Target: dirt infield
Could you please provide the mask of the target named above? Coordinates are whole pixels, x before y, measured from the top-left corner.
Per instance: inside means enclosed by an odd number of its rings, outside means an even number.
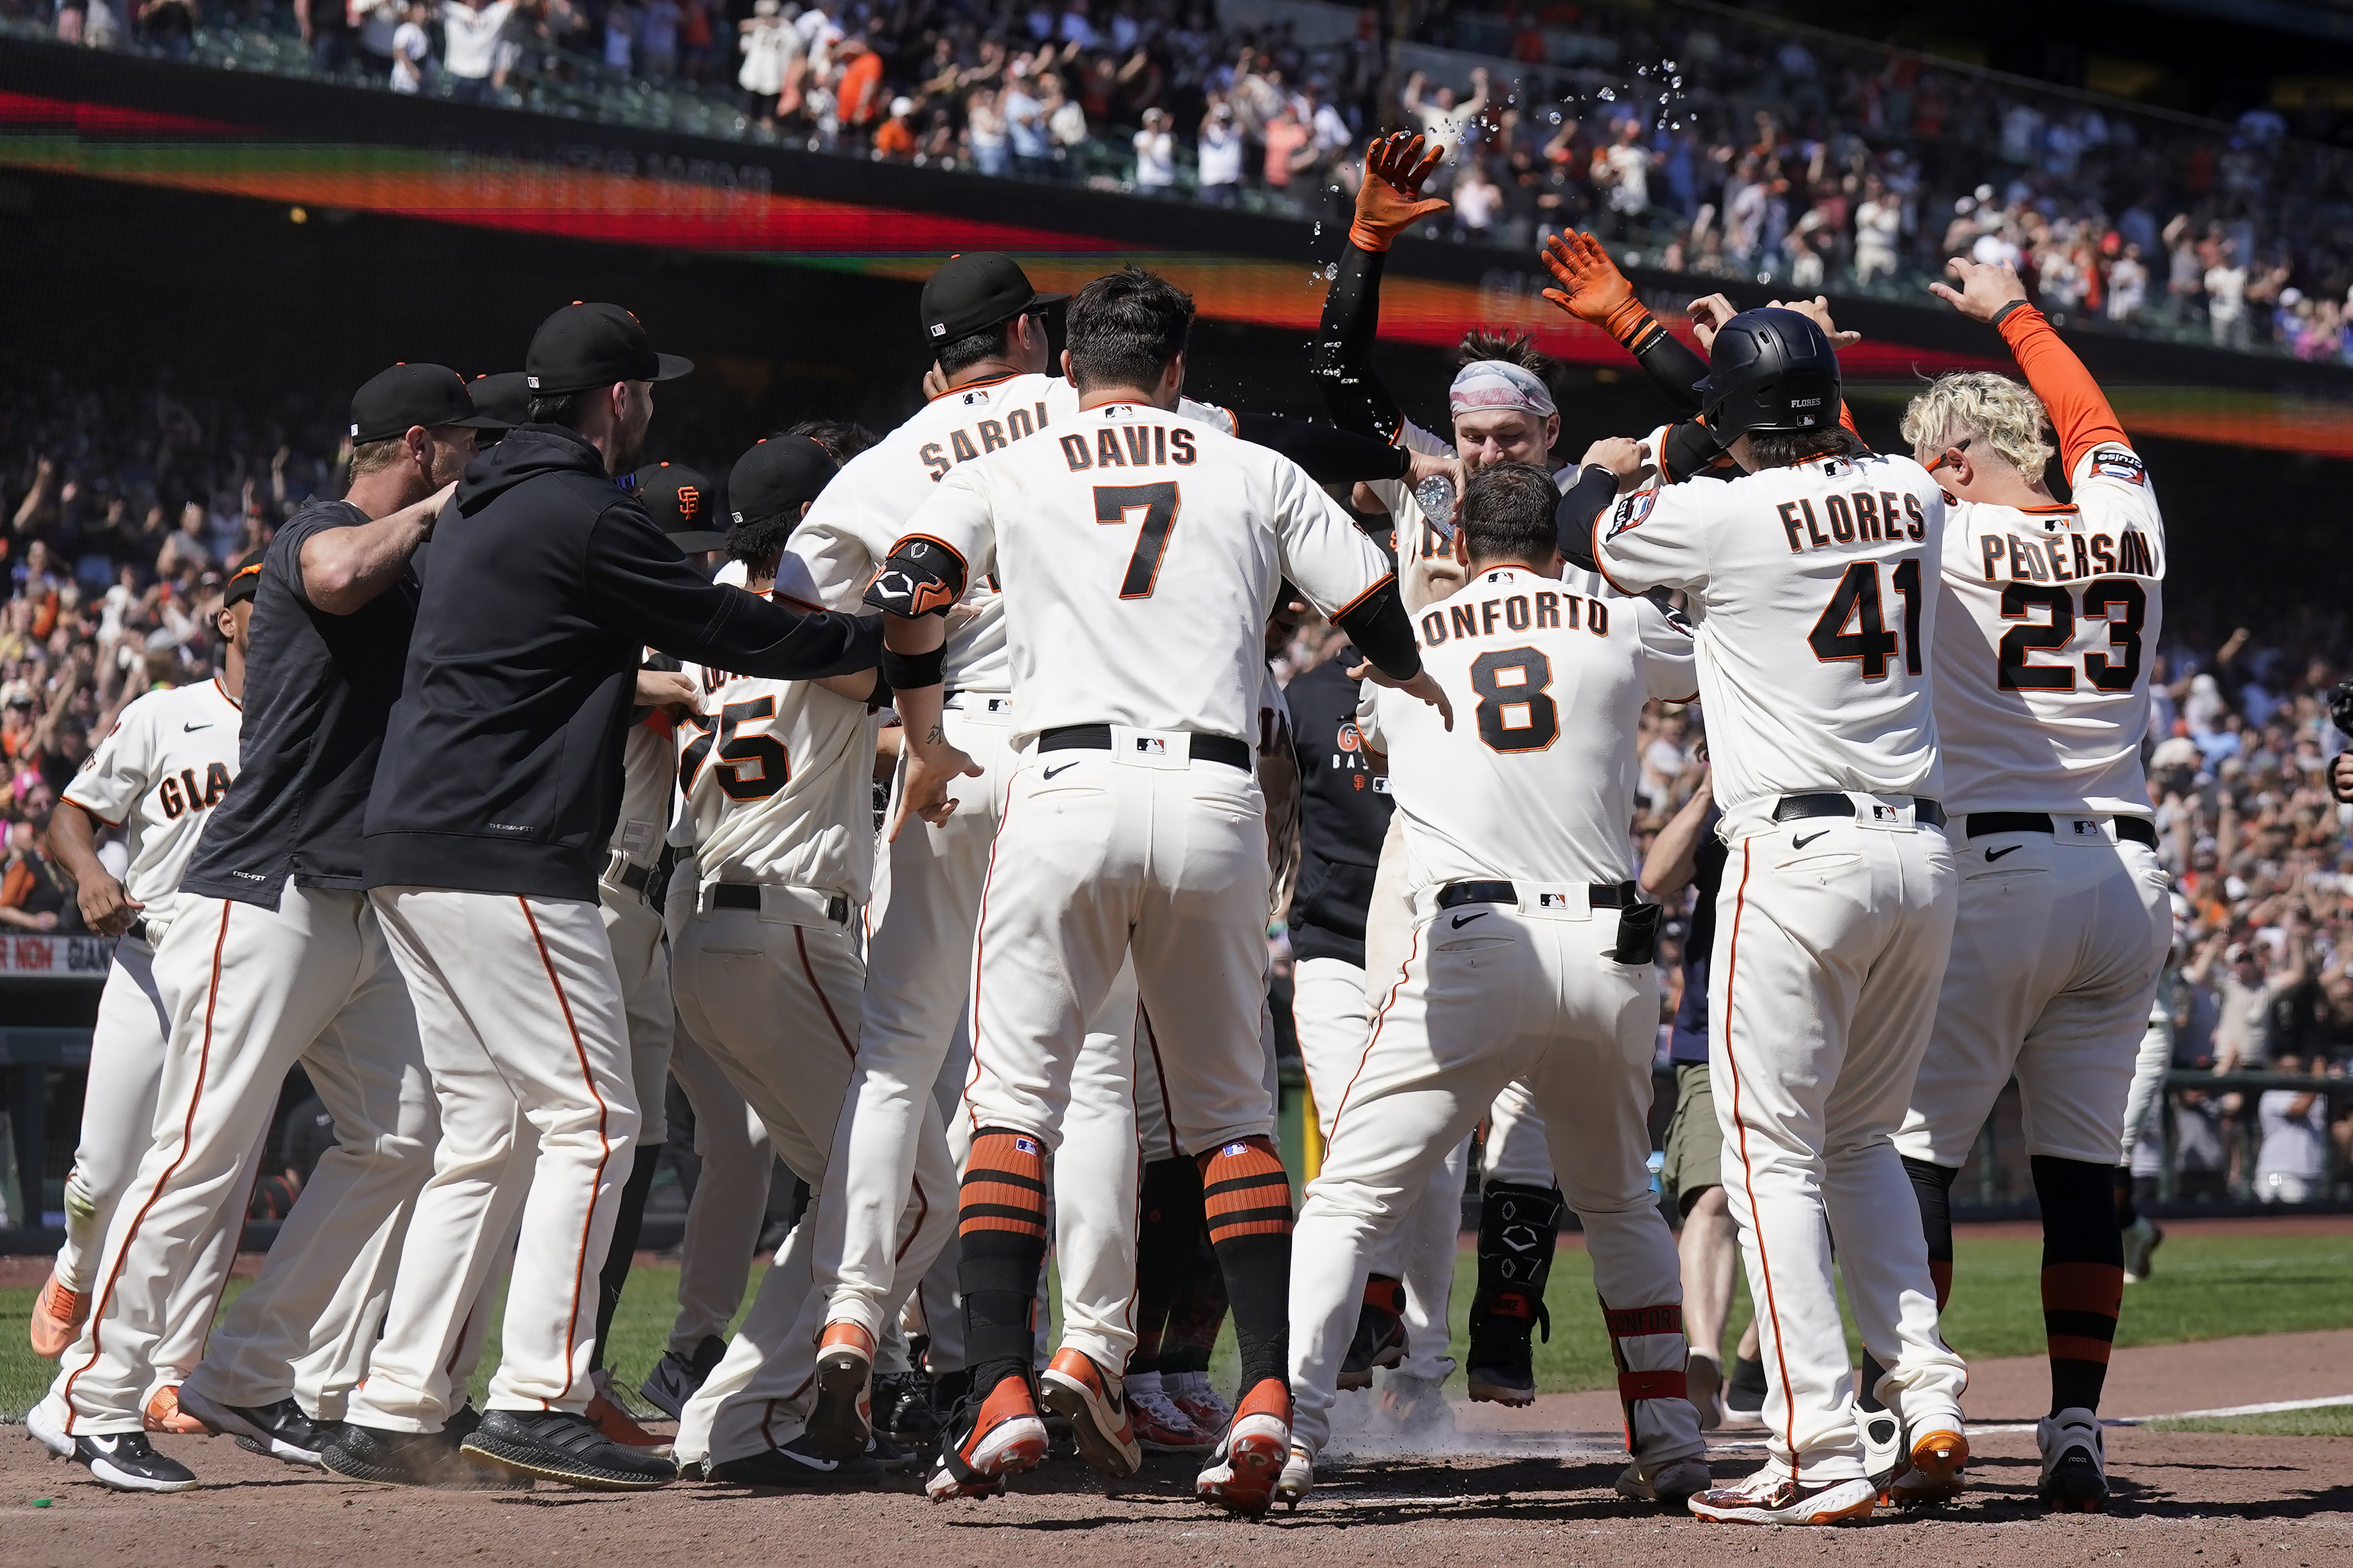
[[[1525,1412],[1464,1409],[1453,1455],[1354,1459],[1336,1468],[1301,1510],[1257,1524],[1227,1520],[1191,1500],[1189,1462],[1155,1458],[1138,1479],[1110,1489],[1073,1461],[1053,1463],[997,1500],[932,1506],[905,1480],[886,1492],[816,1497],[693,1485],[628,1498],[542,1489],[524,1496],[421,1495],[346,1483],[251,1458],[225,1440],[164,1439],[210,1483],[199,1492],[161,1499],[109,1495],[11,1429],[0,1445],[0,1562],[19,1568],[169,1561],[178,1568],[298,1568],[355,1558],[377,1563],[574,1563],[586,1568],[822,1563],[840,1568],[1060,1568],[1060,1564],[1169,1564],[1171,1568],[1315,1568],[1549,1561],[1672,1564],[1734,1558],[1751,1563],[1898,1563],[1908,1568],[2123,1559],[2221,1568],[2353,1563],[2353,1440],[2110,1429],[2107,1440],[2118,1493],[2107,1516],[2050,1518],[2032,1500],[2037,1470],[2032,1435],[2010,1426],[2043,1409],[2042,1363],[2025,1358],[1978,1364],[1967,1402],[1980,1433],[1970,1495],[1948,1510],[1823,1531],[1753,1531],[1662,1517],[1615,1499],[1616,1407],[1607,1393],[1546,1396]],[[2353,1330],[2123,1351],[2116,1358],[2108,1405],[2124,1417],[2353,1393]],[[1754,1432],[1728,1434],[1713,1458],[1719,1475],[1739,1474],[1754,1461]]]

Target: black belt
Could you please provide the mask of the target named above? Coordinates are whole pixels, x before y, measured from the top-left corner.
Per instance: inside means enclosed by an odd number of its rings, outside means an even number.
[[[1857,814],[1854,803],[1847,795],[1834,792],[1818,792],[1782,796],[1773,812],[1772,819],[1777,822],[1808,818],[1836,816],[1852,817]],[[1924,797],[1914,797],[1916,822],[1940,826],[1945,825],[1947,818],[1939,802]]]
[[[2055,835],[2054,820],[2049,814],[2022,812],[1971,813],[1965,817],[1966,836],[1970,838],[2008,832],[2034,832]],[[2117,839],[2137,842],[2154,851],[2158,847],[2158,837],[2152,822],[2144,818],[2120,816],[2112,818]]]
[[[135,920],[124,932],[125,936],[144,942],[149,940],[146,922],[142,917]]]
[[[759,885],[718,883],[711,887],[708,903],[709,908],[758,911],[763,906]],[[838,894],[828,897],[826,915],[837,924],[846,924],[849,918],[849,907],[846,895]]]
[[[1437,908],[1443,910],[1468,903],[1517,903],[1518,896],[1514,884],[1506,880],[1463,880],[1444,885],[1437,894]],[[1589,886],[1590,903],[1593,908],[1626,909],[1640,902],[1636,883],[1630,881],[1593,884]]]
[[[1041,732],[1037,745],[1039,752],[1078,749],[1109,751],[1113,749],[1111,726],[1107,724],[1065,726]],[[1196,733],[1189,737],[1190,760],[1219,763],[1247,772],[1252,768],[1252,749],[1244,742],[1225,736]],[[1145,738],[1138,737],[1139,747]]]

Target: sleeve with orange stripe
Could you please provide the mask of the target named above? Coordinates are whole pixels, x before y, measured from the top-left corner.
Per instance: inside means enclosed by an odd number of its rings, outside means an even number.
[[[2066,345],[2041,310],[2030,304],[2020,304],[2000,319],[1999,328],[2031,388],[2046,407],[2059,440],[2064,471],[2073,476],[2082,458],[2096,446],[2111,443],[2129,447],[2130,443],[2106,398],[2076,353]]]

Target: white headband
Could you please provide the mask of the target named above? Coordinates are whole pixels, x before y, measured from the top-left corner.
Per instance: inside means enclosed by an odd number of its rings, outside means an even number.
[[[1515,409],[1541,416],[1553,416],[1557,411],[1554,399],[1541,379],[1523,366],[1505,361],[1483,360],[1466,364],[1456,375],[1450,390],[1450,416],[1482,409]]]

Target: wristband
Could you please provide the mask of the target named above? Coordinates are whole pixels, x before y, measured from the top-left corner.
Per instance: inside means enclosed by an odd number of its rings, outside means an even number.
[[[2021,309],[2030,307],[2030,300],[2021,298],[2009,302],[2000,308],[1990,320],[1990,324],[1999,330],[2009,316]]]
[[[926,653],[904,655],[884,647],[880,663],[881,677],[894,693],[942,685],[944,678],[944,645]]]

